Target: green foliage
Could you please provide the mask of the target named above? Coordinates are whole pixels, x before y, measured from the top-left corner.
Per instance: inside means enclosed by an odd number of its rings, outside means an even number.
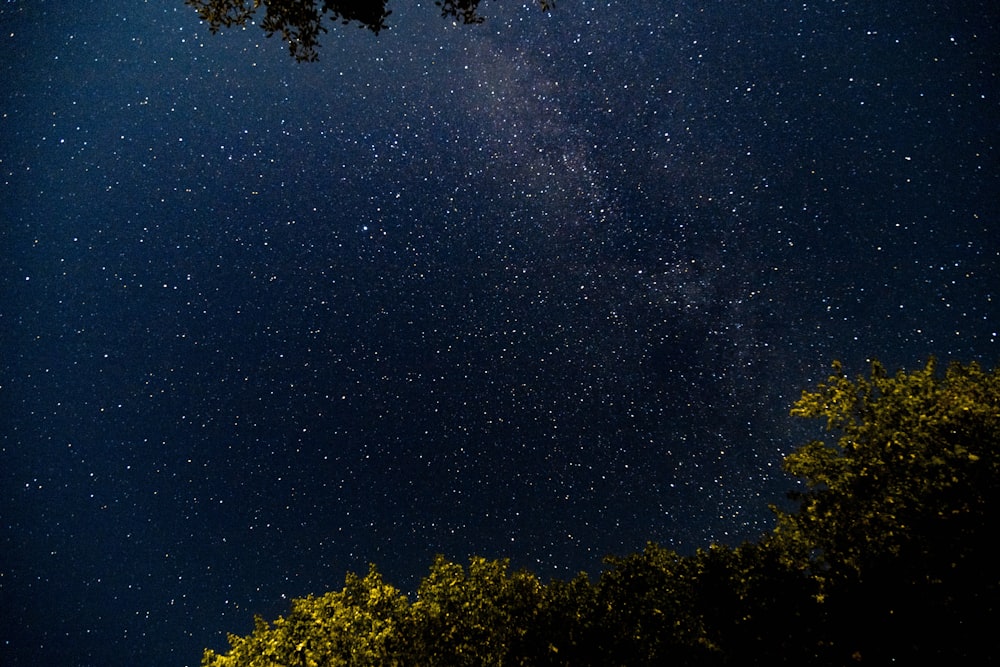
[[[778,664],[804,664],[814,655],[812,644],[802,642],[817,622],[814,579],[788,563],[781,545],[774,539],[764,539],[757,543],[745,543],[736,548],[714,545],[686,557],[652,543],[641,553],[607,560],[609,567],[598,583],[599,616],[593,624],[607,634],[603,660],[595,664],[658,665],[672,663],[683,665],[724,665],[739,657],[743,663]]]
[[[953,363],[942,375],[932,359],[923,369],[890,375],[876,361],[868,376],[849,379],[837,363],[831,377],[794,404],[793,416],[824,419],[830,437],[805,444],[784,459],[785,469],[806,482],[796,512],[777,511],[776,530],[759,541],[732,548],[714,545],[686,557],[652,543],[643,552],[607,559],[607,568],[595,584],[584,573],[571,580],[544,584],[528,571],[510,572],[509,561],[472,558],[466,568],[438,556],[412,604],[372,568],[364,579],[348,574],[343,591],[294,601],[290,615],[269,624],[257,617],[254,632],[245,637],[230,636],[231,649],[225,656],[206,650],[203,667],[414,665],[826,665],[969,661],[994,654],[990,635],[999,622],[1000,584],[991,533],[1000,516],[1000,374]]]
[[[360,578],[353,573],[347,574],[344,589],[317,597],[311,596],[293,601],[291,613],[285,618],[279,617],[272,626],[259,617],[255,617],[255,631],[246,637],[229,636],[230,650],[225,656],[206,649],[202,662],[203,667],[255,667],[259,665],[300,665],[304,667],[341,667],[377,664],[390,665],[399,626],[405,620],[408,607],[407,599],[394,587],[385,583],[373,564],[366,578]]]
[[[319,36],[327,31],[324,18],[347,25],[355,24],[377,35],[388,27],[387,20],[391,13],[387,8],[387,0],[185,0],[185,4],[194,8],[213,34],[224,28],[236,26],[244,27],[251,22],[258,9],[264,6],[265,14],[259,25],[269,37],[279,33],[289,47],[290,55],[299,62],[318,60]],[[481,23],[484,18],[477,12],[481,0],[440,0],[434,3],[440,8],[442,16],[467,24]],[[545,12],[554,6],[553,0],[539,0],[540,8]]]
[[[938,376],[933,358],[922,370],[890,376],[878,362],[872,364],[870,376],[849,380],[837,364],[834,375],[814,391],[804,393],[791,411],[794,416],[824,419],[835,440],[810,442],[786,458],[785,470],[804,479],[809,490],[800,496],[800,507],[796,513],[779,513],[778,533],[818,554],[820,565],[844,576],[858,572],[875,560],[898,557],[907,547],[934,548],[941,536],[963,531],[970,518],[983,522],[995,508],[1000,459],[997,444],[1000,439],[1000,375],[984,372],[976,365],[950,365],[942,378]]]
[[[795,416],[825,419],[830,439],[809,443],[787,457],[784,469],[806,480],[807,492],[798,495],[799,507],[795,513],[779,512],[775,534],[782,541],[787,557],[811,573],[820,586],[817,599],[824,602],[824,641],[832,656],[843,659],[855,654],[881,661],[917,656],[970,657],[996,623],[1000,580],[993,563],[992,528],[1000,519],[1000,373],[983,371],[978,365],[951,364],[942,376],[932,358],[923,369],[891,375],[875,361],[868,376],[850,380],[836,364],[833,375],[813,391],[805,391],[791,412]]]
[[[686,558],[650,542],[642,553],[607,560],[609,567],[599,582],[599,624],[611,630],[609,652],[616,660],[628,665],[660,665],[669,658],[679,659],[682,664],[698,664],[706,652],[716,651],[717,647],[710,641],[703,617],[697,608],[698,586],[702,572],[702,564],[698,558]]]
[[[419,665],[504,665],[514,663],[512,659],[523,645],[531,623],[541,599],[542,586],[535,576],[527,572],[509,573],[509,562],[505,560],[488,561],[479,557],[472,558],[467,569],[439,556],[420,585],[416,602],[412,606],[406,641],[409,657],[419,657]]]

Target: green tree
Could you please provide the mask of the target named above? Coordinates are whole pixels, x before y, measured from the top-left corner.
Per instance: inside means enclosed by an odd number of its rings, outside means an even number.
[[[603,659],[609,664],[626,665],[660,665],[672,662],[685,665],[709,664],[719,649],[711,640],[697,602],[702,564],[695,558],[687,557],[650,542],[643,552],[605,559],[608,567],[598,582],[597,606],[595,623],[601,630]]]
[[[525,571],[510,573],[508,560],[489,560],[479,557],[471,558],[467,569],[439,556],[420,585],[416,600],[410,610],[409,623],[404,634],[405,652],[408,664],[481,666],[528,664],[527,653],[529,631],[542,599],[542,585],[534,575]]]
[[[714,649],[709,659],[715,664],[731,664],[735,662],[746,665],[815,664],[816,648],[811,640],[818,621],[815,580],[801,569],[789,563],[780,544],[775,540],[767,538],[755,543],[747,542],[734,548],[718,545],[699,550],[690,558],[697,576],[694,582],[695,593],[688,613],[698,618],[703,631],[701,643]]]
[[[201,663],[203,667],[257,667],[261,665],[278,665],[302,667],[339,667],[395,664],[399,625],[405,620],[409,605],[407,599],[394,587],[385,583],[373,564],[367,576],[362,578],[352,573],[347,574],[344,589],[317,597],[310,596],[293,601],[291,611],[287,618],[279,617],[272,625],[256,616],[254,632],[245,637],[229,636],[230,650],[225,656],[206,649]]]
[[[829,438],[807,443],[786,457],[785,468],[806,482],[795,511],[779,511],[773,533],[733,548],[715,545],[685,556],[651,543],[643,552],[611,558],[596,585],[585,575],[544,585],[529,571],[510,572],[508,561],[471,558],[467,568],[438,556],[412,604],[371,567],[366,578],[348,574],[343,591],[293,601],[291,614],[270,624],[257,617],[254,631],[246,637],[229,636],[231,648],[225,656],[206,650],[203,667],[387,665],[774,665],[914,664],[931,660],[952,665],[995,654],[991,635],[999,623],[1000,575],[994,564],[993,530],[1000,519],[1000,374],[954,363],[941,375],[932,359],[923,369],[891,376],[876,361],[868,376],[849,379],[837,363],[834,375],[796,402],[792,415],[825,420]]]
[[[605,664],[601,661],[604,632],[597,622],[597,588],[585,573],[580,573],[570,581],[554,580],[547,584],[542,591],[542,598],[524,640],[524,655],[531,658],[529,664],[554,666],[564,665],[583,666]]]
[[[808,569],[821,586],[817,598],[825,602],[827,642],[835,656],[881,660],[971,654],[982,644],[982,630],[996,623],[1000,576],[994,564],[993,530],[1000,515],[1000,375],[982,371],[978,365],[951,364],[941,376],[932,358],[923,369],[889,375],[881,364],[873,362],[869,376],[849,380],[838,363],[832,376],[813,391],[805,391],[791,412],[795,416],[824,419],[831,438],[808,443],[785,458],[785,469],[805,480],[807,490],[797,495],[799,507],[796,512],[779,512],[776,533],[789,559]]]
[[[598,612],[592,624],[602,641],[595,664],[646,665],[674,664],[691,666],[740,665],[813,664],[817,651],[811,640],[818,617],[814,581],[800,568],[791,565],[778,541],[766,538],[757,543],[746,543],[734,548],[714,544],[686,557],[652,543],[641,553],[607,560],[608,567],[598,583]]]
[[[956,552],[952,544],[941,543],[944,535],[950,541],[977,529],[983,520],[995,516],[1000,466],[1000,375],[984,372],[976,365],[952,364],[940,378],[933,359],[921,370],[889,376],[879,362],[873,362],[870,376],[849,380],[838,363],[832,376],[815,391],[805,392],[791,411],[794,416],[824,419],[833,439],[811,441],[785,458],[784,469],[806,481],[807,491],[796,496],[800,504],[796,513],[778,512],[778,534],[816,555],[817,564],[843,577],[862,570],[872,561],[903,555],[907,549],[948,550],[951,560],[967,557],[966,548]]]
[[[289,47],[290,55],[298,61],[318,61],[319,36],[327,31],[326,23],[355,24],[377,34],[388,27],[387,20],[391,13],[387,6],[387,0],[185,0],[186,4],[194,8],[202,19],[207,22],[212,33],[234,26],[246,26],[263,5],[265,14],[259,25],[269,37],[279,33]],[[483,18],[478,11],[480,0],[439,0],[434,3],[440,8],[442,16],[467,24],[481,23]],[[554,5],[553,0],[538,0],[541,10],[546,11]]]

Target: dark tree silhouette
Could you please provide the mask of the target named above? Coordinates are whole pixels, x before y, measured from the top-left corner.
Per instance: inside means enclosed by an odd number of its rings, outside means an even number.
[[[269,37],[277,33],[288,43],[290,55],[300,62],[318,60],[319,35],[328,31],[324,22],[355,24],[376,34],[389,27],[387,20],[391,13],[387,6],[387,0],[185,0],[209,26],[213,34],[224,28],[235,26],[245,26],[263,5],[264,17],[259,24]],[[465,24],[476,24],[484,21],[479,11],[480,0],[439,0],[434,3],[440,8],[441,15]],[[554,6],[554,0],[538,0],[540,7],[544,12]]]

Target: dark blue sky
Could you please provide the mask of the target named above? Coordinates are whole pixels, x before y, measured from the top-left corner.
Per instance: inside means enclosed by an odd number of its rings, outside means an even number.
[[[195,665],[204,646],[225,647],[225,632],[249,632],[254,612],[273,619],[295,597],[341,587],[345,573],[375,562],[391,582],[411,591],[435,555],[505,557],[546,577],[598,572],[602,555],[639,550],[648,539],[682,550],[755,538],[772,526],[767,506],[793,485],[779,470],[781,457],[816,432],[785,417],[792,401],[840,359],[858,374],[874,356],[893,368],[917,366],[930,355],[995,366],[998,355],[998,14],[992,2],[561,2],[546,16],[528,2],[487,2],[485,25],[461,28],[439,18],[432,2],[395,2],[387,33],[332,26],[316,64],[298,64],[256,27],[213,35],[180,0],[121,4],[14,0],[0,7],[3,106],[0,110],[0,482],[0,662],[6,665]]]

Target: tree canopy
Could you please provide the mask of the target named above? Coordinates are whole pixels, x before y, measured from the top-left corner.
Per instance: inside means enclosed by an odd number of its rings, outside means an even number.
[[[388,8],[388,0],[185,0],[209,26],[213,34],[222,29],[252,23],[257,10],[264,6],[264,16],[259,24],[269,38],[278,33],[288,44],[290,55],[298,61],[318,61],[319,36],[328,31],[326,23],[353,24],[369,30],[376,35],[389,26],[387,19],[393,13]],[[480,0],[436,0],[435,4],[443,16],[467,25],[481,23],[485,19],[479,12]],[[541,9],[547,12],[554,4],[554,0],[537,0]]]
[[[511,572],[508,561],[473,557],[466,567],[438,556],[412,601],[382,579],[374,564],[365,578],[348,573],[343,590],[293,601],[290,614],[270,624],[257,617],[254,631],[246,637],[231,636],[227,654],[205,650],[202,667],[249,667],[253,665],[590,665],[875,664],[973,660],[998,655],[989,633],[997,627],[1000,583],[992,532],[1000,516],[1000,372],[953,363],[941,374],[933,359],[922,369],[890,375],[875,361],[868,375],[850,379],[836,363],[833,375],[796,401],[791,415],[825,420],[828,438],[808,442],[785,457],[784,468],[804,481],[804,490],[789,495],[798,503],[795,511],[778,510],[775,530],[756,541],[733,547],[712,545],[686,556],[651,543],[640,553],[606,559],[606,570],[595,581],[583,573],[571,580],[543,583],[529,571]]]

